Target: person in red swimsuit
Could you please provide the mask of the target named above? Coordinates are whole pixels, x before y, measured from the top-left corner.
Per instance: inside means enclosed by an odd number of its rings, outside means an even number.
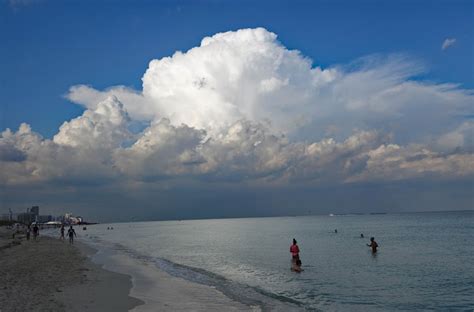
[[[299,250],[300,252],[298,245],[297,246],[297,242],[293,237],[293,243],[290,247],[290,251],[292,255],[292,261],[295,262],[296,262],[297,259],[299,259]]]
[[[299,248],[295,239],[293,239],[293,243],[290,247],[290,252],[292,255],[292,271],[301,272],[301,261],[299,257],[299,252],[300,252]]]

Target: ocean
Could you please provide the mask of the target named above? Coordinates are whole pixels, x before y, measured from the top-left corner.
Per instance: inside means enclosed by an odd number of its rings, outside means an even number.
[[[364,311],[417,311],[426,310],[449,311],[474,311],[474,211],[448,212],[359,215],[313,216],[145,222],[102,224],[87,227],[87,231],[77,230],[80,239],[98,249],[103,261],[114,262],[115,255],[141,260],[133,262],[150,264],[175,276],[216,288],[232,299],[265,310]],[[298,241],[304,272],[296,273],[291,271],[289,250],[293,237]],[[378,243],[380,250],[374,256],[366,245],[372,235]]]

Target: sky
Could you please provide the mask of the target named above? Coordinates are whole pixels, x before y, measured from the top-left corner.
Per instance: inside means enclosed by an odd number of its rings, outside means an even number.
[[[59,213],[70,211],[99,221],[290,215],[326,213],[383,212],[474,209],[473,80],[474,6],[473,1],[228,1],[81,1],[11,0],[0,3],[0,167],[0,213],[39,205],[44,212]]]

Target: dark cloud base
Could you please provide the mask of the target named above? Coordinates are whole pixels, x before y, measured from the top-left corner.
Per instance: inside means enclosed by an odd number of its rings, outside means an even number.
[[[125,192],[118,190],[106,190],[99,188],[62,190],[54,193],[48,187],[31,189],[19,188],[2,190],[1,212],[6,213],[9,207],[19,211],[34,205],[40,205],[42,213],[56,214],[70,212],[81,214],[88,219],[103,222],[221,218],[275,216],[312,215],[335,213],[359,213],[384,212],[388,213],[430,211],[474,210],[473,185],[472,181],[438,182],[420,181],[379,184],[352,185],[312,188],[264,188],[228,187],[186,188],[132,192]]]

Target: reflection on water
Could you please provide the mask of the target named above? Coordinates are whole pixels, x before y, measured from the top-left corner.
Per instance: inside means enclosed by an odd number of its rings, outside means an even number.
[[[251,301],[256,292],[274,299],[298,303],[308,309],[365,311],[396,310],[455,309],[465,310],[474,307],[474,245],[471,241],[474,236],[474,212],[456,212],[452,213],[430,213],[387,215],[323,216],[179,221],[128,223],[113,224],[114,230],[107,232],[105,224],[88,228],[87,235],[97,243],[110,246],[141,257],[176,275],[205,284],[213,284],[225,293],[238,299]],[[298,240],[304,272],[297,274],[289,270],[290,258],[289,248],[293,237]],[[378,252],[373,254],[367,245],[372,235],[379,244]],[[242,287],[250,289],[247,293]]]

